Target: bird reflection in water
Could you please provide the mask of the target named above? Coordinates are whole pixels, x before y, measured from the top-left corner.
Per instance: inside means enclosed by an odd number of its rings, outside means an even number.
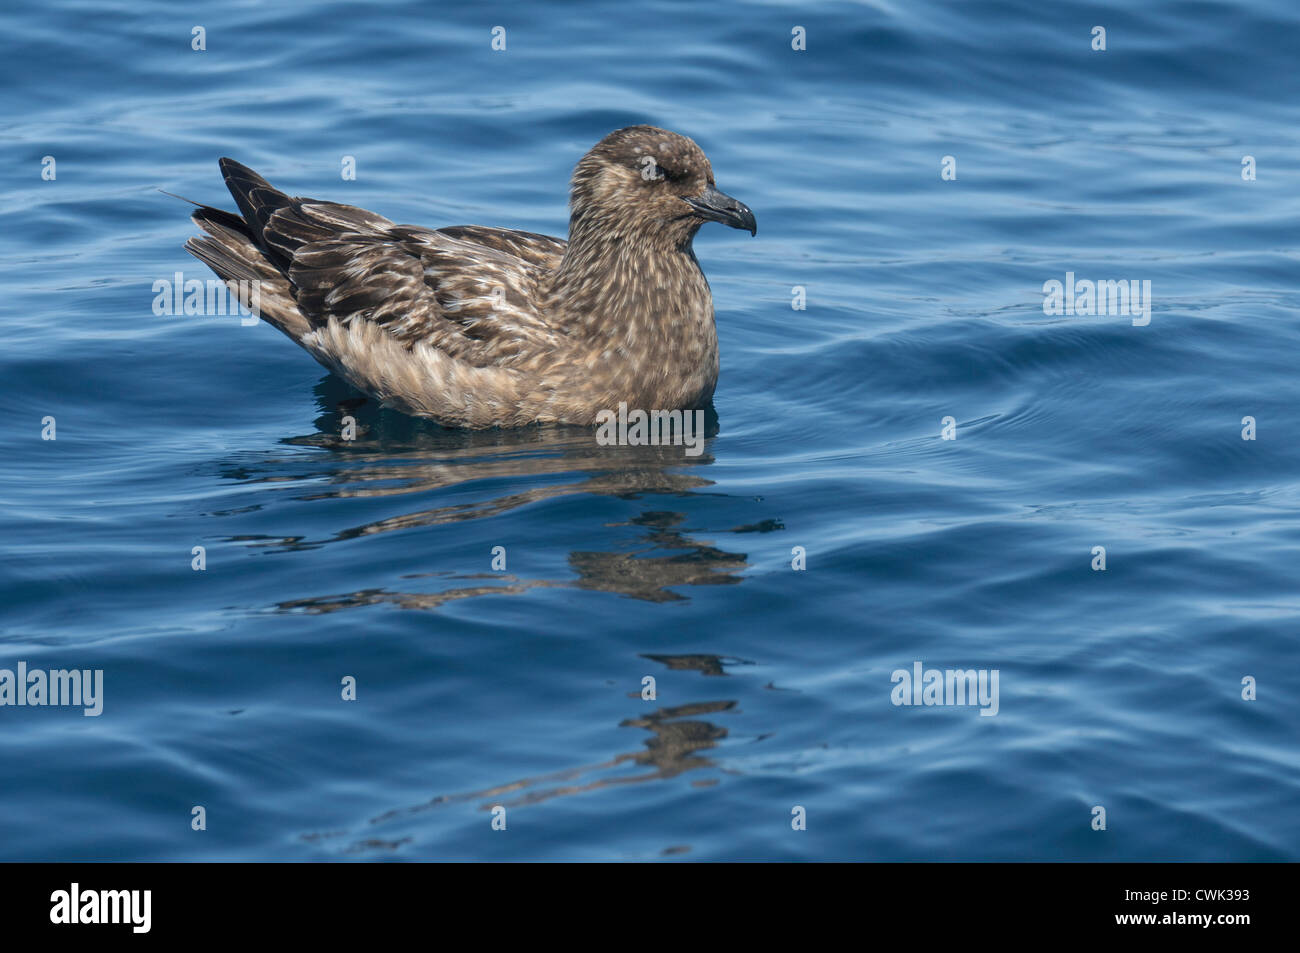
[[[315,433],[285,440],[292,446],[316,446],[327,452],[228,469],[227,476],[245,483],[284,483],[297,501],[392,497],[441,491],[461,494],[458,502],[383,517],[317,538],[246,536],[237,540],[272,552],[316,548],[373,535],[495,516],[538,501],[589,494],[636,500],[648,494],[682,497],[714,484],[702,475],[712,455],[686,456],[681,446],[601,447],[590,428],[542,427],[494,431],[456,431],[375,407],[329,375],[316,386],[320,412]],[[580,550],[568,553],[569,574],[559,579],[520,578],[502,573],[404,573],[402,580],[437,580],[449,587],[422,593],[415,584],[289,599],[275,604],[278,611],[325,613],[381,603],[408,609],[434,609],[455,599],[523,593],[540,587],[565,587],[614,593],[652,602],[683,600],[682,587],[740,583],[748,558],[694,538],[683,513],[660,506],[646,508],[620,525],[639,531],[635,541],[615,543],[617,551]],[[706,699],[644,711],[646,704],[635,691],[637,712],[619,723],[649,733],[641,748],[596,763],[513,781],[480,791],[440,795],[425,803],[391,811],[370,820],[370,825],[392,827],[410,815],[444,806],[473,803],[481,810],[532,804],[603,788],[669,779],[715,766],[707,755],[729,732],[714,719],[737,710],[735,699]],[[643,656],[672,670],[693,670],[715,678],[744,660],[706,654]],[[343,839],[348,852],[395,850],[411,840],[411,835],[357,838],[355,830],[303,834],[309,843]],[[776,520],[732,530],[766,532],[784,528]],[[355,439],[343,440],[340,429],[345,416],[355,420]],[[706,439],[719,432],[713,410],[706,417]],[[480,497],[464,502],[464,487],[482,488]],[[702,787],[717,783],[716,775],[691,782]]]
[[[246,466],[226,474],[247,483],[295,481],[300,500],[394,497],[440,490],[456,490],[472,483],[488,489],[481,499],[392,515],[340,530],[324,538],[244,536],[229,539],[274,551],[301,550],[388,532],[491,517],[529,504],[574,495],[600,495],[634,499],[647,494],[681,496],[713,484],[700,473],[713,460],[712,455],[686,456],[680,446],[600,446],[592,429],[556,426],[494,431],[455,431],[379,408],[328,374],[316,387],[321,412],[315,434],[285,439],[286,444],[329,449],[319,461],[292,460],[293,476],[277,463],[273,475]],[[405,574],[402,579],[442,579],[451,585],[436,592],[402,591],[408,587],[368,589],[282,600],[277,610],[322,613],[382,603],[410,609],[434,609],[450,601],[479,596],[517,594],[542,587],[566,587],[609,592],[658,603],[687,598],[673,589],[685,586],[735,584],[748,564],[745,554],[729,552],[693,538],[682,525],[683,513],[650,508],[622,524],[644,530],[641,541],[622,551],[572,551],[567,558],[573,576],[561,579],[525,579],[498,572],[466,574],[447,572]],[[344,440],[340,432],[345,416],[355,420],[356,439]],[[710,408],[706,418],[706,438],[718,434],[717,414]]]
[[[713,760],[702,755],[728,736],[728,729],[706,717],[736,712],[737,700],[710,700],[659,708],[652,712],[623,719],[619,727],[635,727],[651,732],[642,750],[619,754],[605,761],[509,782],[479,791],[439,795],[422,804],[389,811],[370,819],[370,825],[400,824],[402,820],[434,809],[477,802],[476,809],[486,812],[499,805],[508,809],[534,805],[559,797],[581,794],[606,788],[675,778],[685,773],[717,766]],[[642,655],[673,670],[696,670],[707,676],[727,676],[724,666],[753,664],[741,659],[705,654],[675,655]],[[346,849],[350,854],[380,849],[396,849],[412,840],[410,836],[391,838],[369,837],[353,840]],[[350,836],[349,831],[303,834],[302,839],[312,843]],[[695,786],[710,786],[717,781],[716,777],[694,781]],[[634,692],[629,695],[640,703],[640,693]]]

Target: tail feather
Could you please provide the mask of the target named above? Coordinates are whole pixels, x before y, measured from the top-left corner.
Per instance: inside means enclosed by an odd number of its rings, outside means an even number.
[[[267,277],[265,273],[260,271],[237,252],[217,239],[209,236],[189,238],[185,244],[185,249],[209,267],[223,280],[262,281]]]
[[[218,208],[200,205],[192,214],[192,220],[206,229],[210,226],[215,226],[240,235],[250,240],[254,240],[254,236],[245,221],[237,215]]]
[[[192,213],[192,220],[207,232],[207,236],[190,238],[185,245],[186,250],[212,269],[223,280],[237,282],[256,282],[251,286],[237,286],[243,304],[297,342],[312,330],[310,323],[300,309],[294,297],[290,283],[279,268],[273,264],[255,241],[247,222],[234,214],[202,205]]]

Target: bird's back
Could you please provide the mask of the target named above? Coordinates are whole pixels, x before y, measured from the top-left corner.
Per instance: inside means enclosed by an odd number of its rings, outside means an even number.
[[[220,166],[243,217],[201,206],[192,217],[209,234],[189,240],[186,247],[225,280],[257,279],[257,312],[304,347],[324,365],[393,406],[462,427],[527,422],[531,409],[505,410],[506,406],[536,388],[515,369],[544,362],[568,340],[560,324],[542,311],[549,276],[563,259],[565,241],[529,232],[473,226],[433,229],[399,225],[366,209],[287,195],[241,164],[224,158]]]

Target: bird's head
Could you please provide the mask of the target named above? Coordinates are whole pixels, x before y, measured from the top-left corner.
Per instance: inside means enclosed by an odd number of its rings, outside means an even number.
[[[574,172],[571,195],[571,241],[575,231],[594,229],[624,238],[660,239],[678,247],[689,243],[700,226],[711,220],[756,233],[755,217],[747,206],[716,188],[709,160],[692,139],[657,127],[641,125],[622,128],[607,135],[580,160]]]

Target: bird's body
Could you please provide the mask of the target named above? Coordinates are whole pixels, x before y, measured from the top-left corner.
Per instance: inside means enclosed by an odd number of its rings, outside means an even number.
[[[220,165],[242,216],[202,206],[192,216],[208,235],[190,239],[186,247],[225,280],[253,282],[250,306],[349,383],[389,406],[451,426],[477,428],[547,422],[587,424],[620,404],[649,411],[700,408],[710,401],[718,377],[718,350],[710,290],[690,247],[695,232],[708,219],[753,230],[753,213],[715,188],[708,160],[691,140],[654,127],[636,126],[612,132],[581,160],[573,177],[569,241],[526,232],[474,226],[431,229],[401,225],[359,208],[285,195],[249,169],[227,158]]]

